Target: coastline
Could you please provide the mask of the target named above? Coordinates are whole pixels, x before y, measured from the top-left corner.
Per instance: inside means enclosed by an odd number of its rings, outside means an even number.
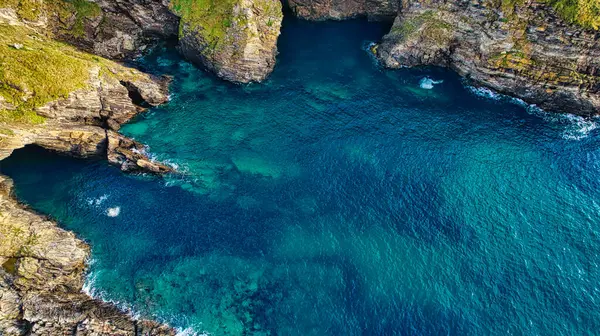
[[[0,329],[7,330],[6,335],[19,335],[24,330],[42,334],[58,334],[65,331],[109,333],[113,335],[174,335],[175,331],[169,327],[152,321],[140,320],[118,309],[114,304],[94,298],[84,288],[90,250],[89,246],[71,232],[61,229],[58,224],[24,205],[15,198],[11,179],[0,174],[0,216],[3,223],[1,229],[12,243],[0,246],[0,304]],[[143,153],[143,145],[121,135],[117,131],[121,124],[129,120],[142,111],[140,105],[132,101],[131,94],[143,97],[144,102],[154,106],[166,101],[165,84],[157,84],[156,79],[144,80],[142,86],[133,81],[103,82],[92,90],[100,95],[89,100],[87,96],[91,91],[76,91],[61,103],[50,103],[44,111],[47,120],[43,125],[30,126],[1,124],[13,133],[9,136],[0,134],[0,161],[10,155],[13,150],[31,144],[77,157],[102,156],[125,171],[149,172],[160,175],[172,171],[169,167],[153,161]],[[389,41],[394,48],[406,41]],[[113,86],[102,96],[102,90],[107,88],[107,83]],[[108,97],[116,93],[117,99],[110,101]],[[55,254],[53,250],[63,252],[67,257]],[[99,104],[99,110],[88,113]],[[70,111],[64,115],[56,111]],[[102,82],[97,78],[91,78],[95,82]],[[38,235],[49,238],[39,240]],[[156,95],[156,90],[163,92]]]
[[[15,197],[11,178],[0,175],[0,219],[2,232],[12,231],[11,244],[3,244],[1,251],[2,268],[0,272],[0,297],[2,301],[0,308],[0,326],[6,335],[21,335],[23,330],[36,334],[49,334],[56,335],[65,333],[82,334],[94,333],[116,335],[176,335],[176,331],[170,327],[150,320],[137,319],[114,305],[89,296],[83,289],[90,253],[90,247],[73,233],[59,228],[56,222],[36,212],[18,201]]]

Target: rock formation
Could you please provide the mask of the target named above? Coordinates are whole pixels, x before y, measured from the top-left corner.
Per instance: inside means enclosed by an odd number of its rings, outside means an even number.
[[[167,0],[158,1],[140,0],[100,0],[92,2],[80,0],[76,1],[64,0],[6,0],[15,3],[12,7],[17,9],[20,19],[27,20],[29,24],[52,33],[54,38],[76,46],[80,49],[97,55],[114,59],[125,59],[140,56],[143,51],[160,41],[177,37],[179,20],[169,9]]]
[[[79,51],[67,45],[53,41],[39,32],[39,26],[30,22],[23,22],[14,9],[0,9],[0,58],[2,65],[0,72],[0,160],[6,158],[14,150],[30,144],[78,157],[103,156],[123,170],[160,174],[169,172],[171,168],[146,158],[142,145],[115,132],[120,126],[142,111],[145,106],[154,106],[167,101],[168,78],[154,78],[137,70]],[[12,181],[0,175],[0,335],[175,335],[174,329],[153,322],[136,320],[113,306],[91,298],[82,291],[89,248],[72,234],[57,227],[55,223],[18,204],[12,196]]]
[[[399,0],[287,0],[287,4],[294,14],[299,17],[310,20],[324,20],[333,19],[337,20],[360,17],[367,17],[371,20],[393,20],[398,13],[399,5]]]
[[[283,17],[281,4],[279,0],[234,0],[212,1],[200,0],[196,1],[186,0],[173,0],[171,6],[174,12],[181,17],[179,40],[180,50],[184,56],[195,63],[204,66],[222,78],[233,82],[244,83],[264,80],[273,69],[275,65],[275,58],[277,54],[277,42]]]
[[[395,1],[369,0],[288,0],[288,5],[296,15],[310,20],[340,19],[366,16],[372,19],[382,18],[398,13],[391,30],[373,50],[384,66],[392,68],[432,65],[450,67],[474,85],[487,87],[501,93],[516,97],[550,111],[571,113],[587,116],[600,114],[600,35],[598,31],[599,19],[592,14],[573,16],[576,7],[565,11],[562,16],[550,5],[558,1],[533,0],[525,2],[504,0],[446,1],[399,0]]]
[[[600,33],[595,30],[578,27],[559,18],[545,1],[531,1],[526,5],[503,6],[489,1],[433,1],[427,2],[406,0],[390,32],[375,49],[377,56],[385,66],[392,68],[421,65],[436,65],[450,67],[475,85],[488,87],[498,92],[513,96],[550,111],[573,113],[585,116],[600,114]]]
[[[86,262],[89,255],[89,247],[73,234],[57,227],[55,223],[17,203],[12,194],[12,180],[0,175],[0,334],[5,336],[22,335],[175,335],[174,330],[154,322],[144,320],[136,321],[113,306],[91,298],[82,292]]]

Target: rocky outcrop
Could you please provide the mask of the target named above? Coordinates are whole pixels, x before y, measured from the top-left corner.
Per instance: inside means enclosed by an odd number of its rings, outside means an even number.
[[[0,58],[3,66],[0,77],[0,161],[17,149],[31,144],[78,157],[103,156],[123,170],[161,174],[171,171],[169,167],[153,161],[146,156],[142,145],[117,133],[119,127],[149,106],[154,106],[167,101],[168,78],[156,78],[108,60],[80,52],[69,46],[49,39],[30,27],[31,23],[23,23],[14,10],[0,11]],[[154,322],[135,319],[111,305],[91,298],[82,291],[89,247],[70,233],[58,228],[55,223],[18,204],[12,196],[12,181],[0,175],[0,335],[175,335],[174,329]]]
[[[68,97],[54,101],[36,109],[38,114],[47,117],[42,124],[32,125],[20,123],[4,124],[0,123],[0,128],[8,131],[0,135],[0,160],[6,158],[16,149],[29,145],[37,145],[47,149],[80,157],[100,156],[105,157],[124,171],[146,172],[160,174],[172,171],[169,167],[149,159],[144,153],[144,146],[115,132],[120,126],[145,109],[135,104],[132,96],[142,100],[138,102],[153,106],[167,101],[167,91],[168,79],[154,79],[133,69],[126,70],[135,74],[129,84],[110,76],[98,77],[97,69],[93,69],[89,87],[72,92]]]
[[[81,50],[112,59],[130,59],[141,55],[145,50],[158,42],[177,37],[179,20],[169,9],[168,0],[157,1],[143,0],[100,0],[94,1],[80,0],[76,1],[64,0],[8,0],[0,5],[0,17],[11,18],[13,24],[23,22],[32,27],[37,28],[39,32],[76,46]]]
[[[498,92],[517,97],[549,111],[565,112],[588,116],[600,114],[600,32],[590,29],[586,29],[566,23],[543,1],[533,0],[522,6],[511,2],[504,3],[481,0],[475,1],[422,1],[404,0],[402,6],[401,13],[396,20],[390,32],[374,50],[377,56],[385,66],[392,68],[426,65],[436,65],[450,67],[476,85],[488,87]]]
[[[399,0],[287,0],[287,4],[293,13],[299,17],[310,20],[324,20],[333,19],[337,20],[361,17],[366,17],[372,20],[393,20],[398,13],[399,5]]]
[[[12,180],[0,175],[0,258],[0,334],[7,336],[20,335],[176,335],[171,328],[150,321],[133,319],[113,306],[91,298],[82,292],[86,262],[89,256],[89,247],[72,233],[58,228],[55,223],[17,203],[12,194]]]
[[[277,53],[277,42],[283,17],[281,4],[279,0],[229,0],[209,2],[204,2],[205,6],[195,6],[184,0],[172,0],[172,10],[181,17],[179,40],[179,46],[183,55],[194,63],[202,65],[224,79],[238,83],[259,82],[265,79],[273,70]]]
[[[140,56],[145,50],[159,42],[177,37],[179,20],[169,9],[168,0],[157,1],[143,0],[100,0],[92,2],[82,1],[44,0],[40,2],[42,8],[39,21],[45,23],[45,28],[51,30],[55,38],[69,43],[91,53],[113,59],[130,59]]]

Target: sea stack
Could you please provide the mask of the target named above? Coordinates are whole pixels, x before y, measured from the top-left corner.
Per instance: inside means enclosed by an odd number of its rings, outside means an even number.
[[[277,40],[279,36],[283,17],[281,1],[277,0],[225,0],[221,1],[203,0],[196,1],[188,0],[173,0],[170,5],[174,13],[181,17],[179,32],[179,47],[183,55],[191,61],[208,69],[223,79],[238,83],[259,82],[264,80],[273,70],[277,53]]]

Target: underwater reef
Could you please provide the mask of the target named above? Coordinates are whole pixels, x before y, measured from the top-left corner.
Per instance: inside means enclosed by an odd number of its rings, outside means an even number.
[[[169,78],[152,76],[122,63],[134,59],[163,41],[176,41],[183,56],[221,78],[236,83],[262,82],[276,67],[277,43],[285,11],[307,20],[338,20],[362,17],[392,22],[391,31],[370,49],[383,66],[393,68],[433,65],[452,68],[470,83],[521,99],[549,111],[591,116],[600,115],[600,5],[597,0],[571,2],[534,0],[529,2],[505,0],[451,1],[325,0],[160,0],[0,0],[0,161],[16,150],[30,144],[80,158],[100,157],[128,172],[142,172],[161,175],[173,171],[168,165],[153,160],[144,153],[144,145],[118,133],[121,126],[148,108],[168,102]],[[12,194],[12,183],[8,177],[0,177],[0,335],[108,334],[113,335],[174,335],[174,329],[149,321],[139,321],[109,304],[91,298],[81,290],[90,248],[74,235],[61,229],[53,222],[19,204]]]

